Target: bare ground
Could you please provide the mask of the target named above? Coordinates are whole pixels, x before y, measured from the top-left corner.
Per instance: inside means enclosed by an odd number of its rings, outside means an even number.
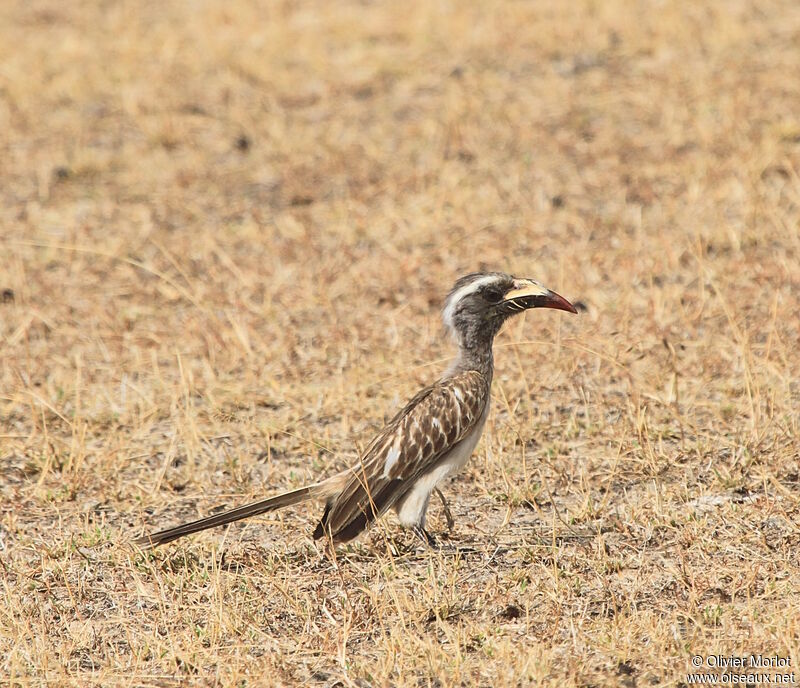
[[[0,12],[0,684],[20,685],[675,686],[686,682],[693,655],[775,655],[800,663],[800,7],[794,2],[339,2],[8,2]],[[363,539],[339,550],[337,568],[310,541],[317,510],[300,508],[187,539],[146,555],[126,544],[135,535],[310,480],[347,465],[400,403],[443,370],[452,351],[438,324],[442,297],[456,276],[483,266],[534,277],[583,305],[580,317],[536,311],[511,323],[497,340],[493,414],[468,470],[445,488],[458,523],[449,535],[437,502],[430,523],[450,547],[421,552],[390,517]]]

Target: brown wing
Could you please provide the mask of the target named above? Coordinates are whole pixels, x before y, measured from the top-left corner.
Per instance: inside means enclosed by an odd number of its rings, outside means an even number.
[[[316,539],[329,532],[336,542],[344,542],[358,535],[374,520],[388,509],[409,490],[415,479],[427,471],[474,427],[484,410],[488,399],[490,382],[477,371],[467,371],[440,381],[420,392],[392,419],[369,446],[357,467],[353,469],[351,477],[337,497],[329,503],[314,533]]]

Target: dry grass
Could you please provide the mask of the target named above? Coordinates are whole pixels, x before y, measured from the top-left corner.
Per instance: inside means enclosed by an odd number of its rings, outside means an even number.
[[[418,2],[108,3],[9,0],[0,7],[0,368],[0,683],[18,685],[469,685],[677,685],[695,654],[778,654],[800,661],[800,329],[800,6],[795,2]],[[288,511],[189,539],[144,556],[125,544],[134,535],[308,480],[346,465],[399,403],[443,369],[451,352],[437,320],[442,296],[457,275],[483,265],[537,278],[588,308],[580,317],[534,312],[508,326],[497,340],[493,414],[470,467],[445,489],[459,523],[450,540],[465,549],[459,555],[418,551],[391,520],[340,552],[337,570],[310,541],[316,510]],[[430,525],[446,528],[437,502]]]

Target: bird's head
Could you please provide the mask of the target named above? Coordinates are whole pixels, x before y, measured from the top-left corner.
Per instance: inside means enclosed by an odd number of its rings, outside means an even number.
[[[574,306],[561,296],[532,279],[517,278],[504,273],[492,272],[488,273],[473,273],[460,278],[455,284],[446,299],[443,311],[444,324],[462,347],[479,346],[490,342],[507,318],[530,308],[551,308],[576,313]]]

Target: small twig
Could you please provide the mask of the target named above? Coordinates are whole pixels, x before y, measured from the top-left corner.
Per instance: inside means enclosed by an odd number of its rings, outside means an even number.
[[[450,511],[449,506],[443,494],[439,488],[435,486],[434,491],[438,496],[441,500],[448,528],[449,533],[452,533],[454,529],[454,520]]]

